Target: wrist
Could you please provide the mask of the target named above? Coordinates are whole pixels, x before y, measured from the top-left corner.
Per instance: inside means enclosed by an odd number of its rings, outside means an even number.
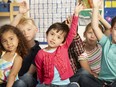
[[[25,14],[19,13],[18,12],[18,16],[21,17]]]
[[[24,15],[24,13],[18,12],[20,15]]]
[[[75,13],[73,15],[78,17],[79,14]]]

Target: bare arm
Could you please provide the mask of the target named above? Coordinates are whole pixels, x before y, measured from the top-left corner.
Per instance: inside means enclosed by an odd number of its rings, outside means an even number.
[[[96,77],[97,77],[97,74],[93,72],[92,71],[90,66],[88,62],[88,57],[86,52],[85,52],[81,54],[78,58],[80,64],[82,68],[88,71],[88,72]]]
[[[82,68],[86,70],[95,77],[99,76],[95,73],[93,72],[92,72],[87,60],[81,60],[79,61]]]
[[[98,15],[100,23],[101,22],[105,29],[104,34],[107,36],[111,35],[110,34],[110,30],[111,26],[99,13]]]
[[[93,8],[92,21],[92,27],[96,36],[98,39],[99,40],[102,38],[103,34],[101,30],[98,25],[98,20],[99,22],[98,17],[99,11],[99,7],[98,3],[102,1],[100,0],[92,0],[93,2]]]
[[[13,66],[10,73],[8,77],[8,81],[6,87],[12,87],[16,77],[17,76],[22,64],[22,59],[19,55],[18,57],[16,57],[14,61]]]
[[[26,12],[29,10],[27,6],[27,4],[24,0],[23,2],[21,2],[19,9],[19,14],[17,14],[13,21],[12,20],[11,25],[16,26],[17,26],[17,25]]]
[[[75,16],[78,16],[80,12],[81,11],[82,11],[84,7],[83,6],[83,5],[78,3],[78,0],[74,11]]]
[[[33,75],[36,71],[36,65],[35,67],[32,63],[28,71],[28,73]]]
[[[110,29],[111,27],[111,25],[99,14],[98,13],[99,20],[104,26],[106,29]]]

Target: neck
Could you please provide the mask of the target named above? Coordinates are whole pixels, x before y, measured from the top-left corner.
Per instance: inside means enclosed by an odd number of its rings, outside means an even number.
[[[49,47],[44,48],[47,50],[54,50],[58,48],[54,48],[47,46]]]
[[[17,52],[14,51],[6,51],[7,54],[13,55]]]
[[[32,41],[28,41],[29,47],[31,48],[35,45],[35,41],[33,39]]]
[[[86,51],[90,51],[94,49],[97,45],[97,44],[92,45],[88,44],[85,44],[85,47],[84,47]]]

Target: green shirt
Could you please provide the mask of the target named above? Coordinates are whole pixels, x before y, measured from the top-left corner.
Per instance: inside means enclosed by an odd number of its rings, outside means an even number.
[[[102,53],[101,66],[101,70],[99,74],[99,77],[98,78],[102,80],[108,81],[112,81],[111,82],[115,80],[116,80],[116,44],[113,44],[112,41],[112,37],[110,37],[112,36],[108,37],[104,35],[103,35],[102,39],[98,42],[101,44],[103,52]]]

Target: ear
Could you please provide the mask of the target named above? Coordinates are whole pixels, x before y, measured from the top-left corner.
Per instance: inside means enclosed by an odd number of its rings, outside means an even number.
[[[36,28],[36,32],[38,32],[38,30],[40,29]]]
[[[112,33],[112,28],[110,28],[110,33]]]

